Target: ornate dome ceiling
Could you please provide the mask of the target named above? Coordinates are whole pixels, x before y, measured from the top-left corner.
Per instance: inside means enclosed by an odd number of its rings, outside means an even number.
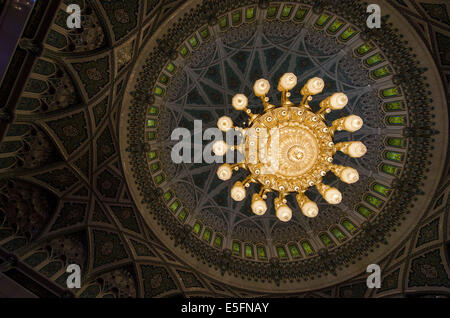
[[[365,9],[359,1],[180,1],[115,1],[101,2],[81,0],[86,26],[80,34],[63,29],[65,3],[60,7],[16,109],[15,122],[10,125],[2,145],[2,216],[0,245],[60,285],[65,277],[48,266],[56,258],[82,263],[87,274],[84,287],[75,296],[110,295],[109,286],[118,285],[119,296],[219,295],[223,296],[278,295],[327,290],[322,296],[343,296],[359,292],[363,279],[367,265],[375,262],[386,266],[386,278],[395,281],[434,274],[420,268],[430,260],[444,291],[450,287],[443,279],[448,270],[443,257],[424,253],[430,245],[442,252],[448,239],[447,194],[445,179],[448,132],[446,98],[438,69],[417,29],[398,10],[403,4],[383,5],[383,28],[370,30],[365,25]],[[237,93],[247,94],[253,112],[262,112],[260,100],[252,93],[253,82],[262,77],[275,84],[285,72],[294,72],[299,80],[296,92],[314,75],[325,79],[325,90],[310,103],[315,111],[320,100],[339,90],[349,96],[349,106],[327,116],[327,123],[352,113],[361,116],[366,124],[357,133],[336,133],[335,142],[361,140],[369,148],[364,158],[356,159],[337,153],[334,162],[359,169],[360,182],[345,185],[330,173],[324,179],[344,192],[342,204],[330,207],[314,189],[306,194],[318,203],[321,213],[314,219],[304,218],[293,199],[287,200],[295,215],[289,223],[278,222],[271,202],[264,217],[253,215],[249,199],[234,203],[229,194],[233,181],[242,180],[245,172],[236,173],[228,183],[216,177],[217,163],[173,164],[171,133],[177,127],[187,128],[195,136],[194,120],[202,120],[202,130],[215,126],[219,117],[226,115],[243,127],[248,118],[231,107],[231,98]],[[449,32],[435,6],[433,22]],[[33,42],[22,40],[22,47],[33,53]],[[281,99],[274,89],[269,97],[276,105]],[[428,241],[424,232],[427,226],[436,238]],[[32,198],[25,206],[18,198]],[[440,63],[447,63],[445,52]]]

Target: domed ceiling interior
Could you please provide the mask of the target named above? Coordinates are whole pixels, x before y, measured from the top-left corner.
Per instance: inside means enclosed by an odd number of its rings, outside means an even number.
[[[248,1],[66,0],[37,2],[0,89],[1,98],[7,101],[0,115],[4,125],[0,160],[0,273],[38,296],[113,297],[248,297],[273,296],[320,297],[390,297],[450,295],[449,260],[448,85],[450,73],[450,5],[442,1],[379,1],[383,15],[382,29],[367,29],[364,3],[357,1]],[[312,77],[324,78],[326,88],[309,103],[316,112],[321,100],[335,92],[344,92],[349,98],[348,107],[325,116],[328,126],[335,119],[355,113],[365,121],[362,129],[354,133],[338,132],[334,142],[361,141],[369,148],[365,156],[356,160],[337,152],[333,162],[358,169],[360,182],[346,185],[329,172],[323,181],[341,190],[344,200],[332,207],[312,188],[305,193],[320,206],[319,216],[309,219],[301,213],[292,195],[287,204],[294,210],[291,222],[283,223],[276,218],[270,193],[266,215],[257,217],[250,209],[251,197],[235,203],[229,194],[234,181],[243,180],[248,172],[241,170],[225,183],[215,175],[219,164],[197,163],[175,164],[171,158],[173,129],[180,127],[187,128],[195,138],[194,120],[202,120],[202,130],[216,126],[219,117],[229,115],[238,126],[246,126],[248,118],[231,107],[231,98],[238,93],[247,94],[253,114],[264,111],[252,88],[255,80],[265,77],[274,86],[286,71],[296,74],[299,82],[290,99],[299,104],[301,87]],[[70,2],[82,6],[82,30],[67,30],[65,9]],[[76,263],[82,266],[82,289],[66,290],[66,265]],[[382,289],[366,289],[366,267],[374,262],[382,267]],[[280,104],[280,94],[273,87],[269,96],[273,104]]]

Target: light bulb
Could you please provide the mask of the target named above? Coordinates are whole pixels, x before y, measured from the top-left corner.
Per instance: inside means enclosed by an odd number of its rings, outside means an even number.
[[[259,215],[263,215],[267,210],[267,205],[265,201],[261,198],[259,194],[255,193],[256,194],[253,194],[251,207],[254,214]]]
[[[367,151],[367,148],[362,142],[358,141],[354,141],[356,142],[351,142],[349,146],[348,147],[348,155],[351,157],[355,158],[359,158],[365,155]]]
[[[321,93],[323,90],[325,85],[324,80],[318,77],[314,77],[307,81],[306,88],[307,89],[309,94],[311,95],[315,95]]]
[[[324,199],[330,204],[339,204],[342,200],[342,195],[340,191],[338,189],[334,188],[330,188],[325,192]]]
[[[292,211],[287,205],[283,204],[284,205],[280,205],[276,210],[276,215],[279,220],[283,222],[289,222],[292,217]]]
[[[212,149],[215,155],[217,156],[221,156],[225,155],[228,150],[228,146],[225,141],[219,140],[221,141],[216,141],[213,145]]]
[[[223,164],[218,168],[217,173],[218,178],[223,181],[226,181],[230,179],[232,175],[232,169],[230,165],[226,163],[224,164]]]
[[[233,200],[238,201],[243,201],[246,196],[246,190],[244,186],[243,186],[241,182],[237,181],[234,185],[231,190],[231,196]]]
[[[359,179],[359,174],[357,170],[353,168],[349,167],[347,167],[341,172],[340,179],[344,182],[350,184],[357,182]]]
[[[302,207],[301,208],[304,215],[310,218],[313,218],[317,216],[319,211],[318,207],[316,203],[311,201],[307,201],[309,202],[304,203]]]
[[[343,124],[344,125],[344,129],[350,132],[354,132],[360,129],[363,125],[363,121],[361,117],[354,115],[349,115],[351,116],[346,117]]]
[[[297,78],[295,74],[291,73],[285,73],[280,79],[278,89],[281,91],[288,91],[293,89],[297,84]]]
[[[266,96],[270,89],[270,84],[268,80],[264,79],[260,79],[256,81],[253,88],[256,96],[261,97]]]
[[[220,117],[217,123],[218,128],[223,132],[225,132],[232,128],[233,128],[233,122],[231,118],[227,116],[223,116],[221,117]]]
[[[243,94],[238,94],[233,97],[232,102],[233,107],[237,110],[244,110],[248,105],[248,98]]]
[[[336,93],[332,95],[330,101],[330,108],[332,108],[334,110],[339,110],[344,108],[348,103],[348,97],[343,93]]]

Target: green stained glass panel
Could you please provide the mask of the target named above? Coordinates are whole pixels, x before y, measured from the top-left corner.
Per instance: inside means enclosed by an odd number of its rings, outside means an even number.
[[[358,48],[357,49],[357,53],[360,55],[364,55],[369,52],[373,50],[374,48],[370,43],[366,43],[362,45]]]
[[[376,54],[375,54],[366,59],[365,62],[367,65],[372,66],[382,62],[384,59],[382,55],[378,53]]]
[[[181,204],[177,201],[175,201],[170,205],[170,209],[174,212],[176,212],[178,209],[180,205]]]
[[[224,29],[228,27],[228,16],[225,16],[219,19],[219,24],[222,30],[223,29]]]
[[[334,245],[334,243],[331,239],[327,234],[322,234],[321,233],[320,238],[325,245],[325,246],[330,247]]]
[[[159,170],[160,168],[160,163],[158,162],[151,164],[151,168],[152,172],[155,172]]]
[[[253,258],[253,247],[250,245],[246,244],[245,247],[245,256],[248,258]]]
[[[385,164],[383,165],[382,166],[382,171],[388,174],[393,175],[395,176],[399,174],[400,170],[398,167],[393,166]]]
[[[172,199],[173,195],[171,191],[169,191],[164,194],[164,198],[166,201],[170,201]]]
[[[388,123],[394,125],[404,125],[405,123],[405,117],[403,116],[389,116],[388,119]]]
[[[267,18],[274,18],[277,14],[279,7],[277,6],[272,6],[268,8],[267,13]]]
[[[305,241],[301,243],[303,249],[307,255],[311,255],[314,254],[314,251],[312,247],[309,243],[310,242]]]
[[[209,229],[205,229],[205,230],[203,234],[203,240],[206,240],[204,241],[210,242],[211,238],[211,230]]]
[[[375,212],[371,210],[364,206],[359,206],[357,210],[357,212],[366,218],[369,219],[372,217]]]
[[[156,86],[154,92],[156,95],[161,96],[164,94],[164,89],[158,86]]]
[[[348,220],[344,220],[342,223],[342,224],[347,231],[351,234],[357,233],[358,229],[353,223]]]
[[[400,94],[398,89],[396,88],[388,88],[390,89],[386,89],[382,91],[383,98],[384,97],[390,97],[399,96]]]
[[[156,158],[157,158],[157,153],[154,151],[150,151],[148,155],[149,155],[149,159],[152,160]]]
[[[200,35],[202,38],[203,39],[208,39],[210,35],[208,27],[205,28],[200,31]]]
[[[381,78],[387,76],[391,74],[391,70],[390,67],[386,66],[385,66],[378,69],[377,69],[372,73],[374,77],[379,78]]]
[[[190,44],[192,48],[197,48],[199,44],[199,42],[196,36],[194,36],[189,39],[189,44]]]
[[[193,231],[195,234],[199,235],[202,229],[202,225],[201,224],[197,222],[197,223],[194,224]]]
[[[149,113],[151,115],[157,115],[159,111],[158,107],[152,106],[151,108],[150,106]]]
[[[335,237],[340,241],[338,242],[342,242],[346,240],[347,238],[342,232],[341,230],[335,227],[331,231]]]
[[[265,248],[262,246],[258,246],[257,249],[257,254],[259,259],[266,259],[267,257]]]
[[[326,24],[326,23],[330,18],[331,17],[327,14],[326,13],[322,13],[322,15],[316,20],[315,24],[318,26],[322,26]]]
[[[169,71],[171,73],[173,73],[174,72],[176,68],[174,64],[173,63],[169,63],[166,68],[168,72]]]
[[[393,138],[388,138],[388,145],[399,148],[403,148],[405,147],[405,143],[403,138],[399,138],[391,137]]]
[[[390,152],[386,152],[385,155],[386,159],[393,161],[400,162],[404,161],[403,160],[403,154],[398,152],[388,151]]]
[[[301,257],[300,251],[299,250],[297,246],[293,244],[292,244],[288,247],[290,252],[292,256],[292,257],[296,258]]]
[[[308,11],[308,9],[303,8],[299,8],[297,11],[297,12],[294,18],[297,22],[299,22],[303,21],[306,16],[306,14]]]
[[[390,102],[385,104],[385,109],[388,111],[396,111],[403,110],[404,108],[404,103],[401,101],[398,101],[394,102]]]
[[[155,181],[158,185],[159,184],[163,183],[165,179],[163,175],[161,174],[155,177]]]
[[[286,259],[287,257],[286,251],[285,250],[282,246],[278,246],[277,248],[277,252],[280,259]]]
[[[255,15],[256,9],[255,7],[250,7],[252,8],[247,8],[246,11],[246,18],[247,20],[251,20],[254,19]]]
[[[390,191],[387,187],[380,184],[376,184],[373,186],[373,190],[378,193],[386,197],[389,195]]]
[[[240,11],[236,11],[232,13],[232,19],[233,25],[236,25],[240,23],[241,21],[241,11],[239,10]]]
[[[147,126],[151,128],[156,126],[156,121],[153,119],[149,119],[147,122]]]
[[[283,8],[282,12],[281,13],[281,17],[284,18],[289,18],[289,17],[291,14],[293,7],[292,5],[285,5]]]
[[[222,238],[220,235],[216,235],[215,239],[214,240],[214,246],[218,248],[221,248],[222,246],[223,239]]]
[[[342,20],[338,19],[337,19],[328,27],[328,31],[333,34],[337,32],[344,26],[344,22]]]
[[[187,47],[185,46],[184,46],[179,50],[181,51],[179,51],[182,57],[185,57],[189,55],[189,51]]]
[[[356,34],[356,29],[355,31],[352,27],[348,27],[341,35],[340,37],[343,41],[347,41],[351,38]]]
[[[184,209],[179,213],[178,218],[183,222],[187,219],[188,215],[188,212]]]
[[[380,208],[384,202],[378,198],[370,195],[366,195],[368,196],[365,196],[365,201],[372,205],[373,206],[377,208]]]
[[[241,243],[236,241],[234,241],[232,246],[233,252],[236,255],[241,255]]]
[[[148,140],[152,140],[156,139],[156,133],[154,132],[149,132],[147,136],[148,136]]]

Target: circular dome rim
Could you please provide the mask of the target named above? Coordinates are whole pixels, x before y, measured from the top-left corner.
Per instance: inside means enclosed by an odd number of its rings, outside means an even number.
[[[339,278],[333,277],[333,282],[327,282],[327,278],[318,279],[311,283],[311,279],[306,283],[284,283],[278,288],[279,292],[285,292],[293,290],[298,291],[308,290],[315,287],[324,287],[344,280],[355,274],[355,270],[364,271],[365,269],[363,265],[368,261],[373,261],[380,258],[381,254],[386,255],[398,245],[399,241],[396,241],[389,250],[382,253],[378,253],[379,249],[368,256],[363,264],[359,262],[349,268],[339,272]],[[183,259],[192,266],[199,268],[202,272],[216,279],[224,281],[232,285],[246,289],[256,289],[260,291],[264,290],[273,292],[272,286],[244,280],[236,279],[230,275],[221,276],[219,271],[213,270],[195,258],[182,251],[187,255]],[[128,160],[129,154],[126,149],[129,149],[128,138],[121,133],[120,140],[120,148],[122,160],[126,172],[127,182],[130,187],[130,191],[137,205],[141,211],[147,210],[141,201],[143,197],[138,193],[136,188],[129,185],[134,185],[133,170]],[[170,249],[176,254],[179,249],[173,246],[173,242],[170,237],[159,227],[151,226],[154,221],[150,219],[147,212],[144,218],[152,229],[158,231],[158,236],[165,244]],[[161,34],[163,29],[168,29],[161,26],[158,31],[148,42],[145,46],[146,48],[141,53],[135,66],[134,75],[141,68],[146,57],[144,52],[149,52],[152,46],[156,46],[155,38]],[[128,106],[132,104],[132,97],[130,94],[134,89],[136,82],[136,77],[132,75],[126,89],[127,93],[122,104]],[[164,25],[165,26],[173,22],[176,15],[184,13],[192,6],[201,1],[193,1],[180,7]],[[126,109],[121,115],[120,127],[122,131],[127,131],[128,126],[127,122],[129,109]],[[431,193],[437,185],[437,181],[427,180],[425,183],[425,193]],[[441,172],[444,167],[443,160],[436,160],[436,155],[433,161],[433,165]],[[407,235],[401,235],[402,231],[398,231],[390,238],[396,240]],[[448,131],[448,127],[443,125],[439,139],[447,139],[447,135],[442,138],[442,134]],[[439,77],[435,66],[431,68],[431,72],[437,80]],[[394,9],[391,14],[399,18],[394,20],[394,24],[402,19]],[[434,91],[440,93],[442,98],[442,83],[439,87],[433,87]],[[421,39],[415,32],[408,32],[407,37],[415,36],[415,39]],[[418,205],[423,207],[423,211],[428,202],[420,202]],[[421,213],[412,211],[412,215],[417,215]],[[422,55],[428,55],[428,52],[422,52]],[[413,219],[410,214],[407,220]],[[411,31],[412,27],[406,23]],[[421,209],[416,208],[415,211],[421,211]],[[446,115],[446,110],[444,107],[444,112]]]

